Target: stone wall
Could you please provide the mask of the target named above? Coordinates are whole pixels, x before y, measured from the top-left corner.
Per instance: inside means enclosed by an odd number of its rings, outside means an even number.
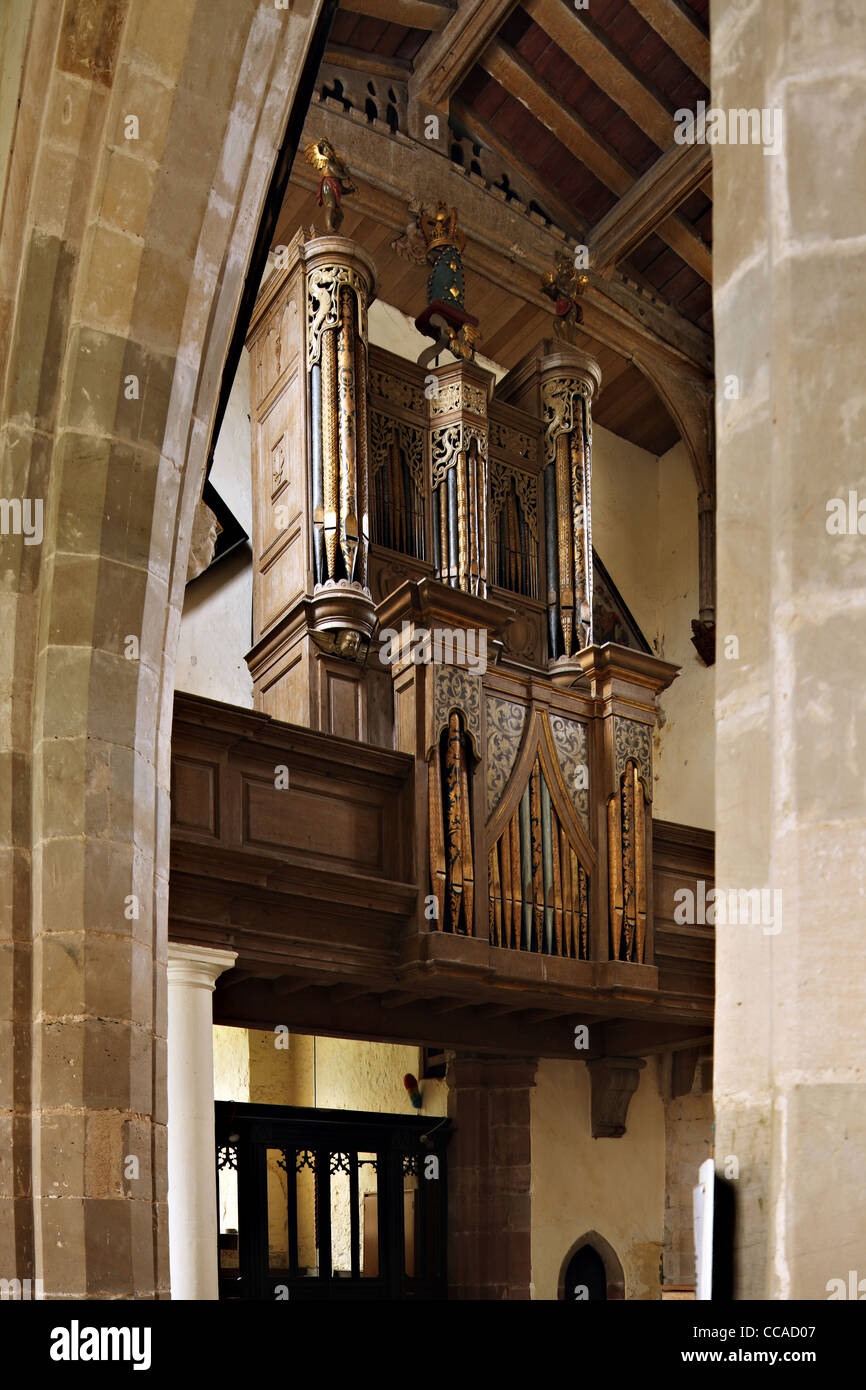
[[[711,7],[713,105],[778,112],[783,134],[782,152],[768,155],[759,145],[717,144],[713,156],[714,220],[713,278],[717,381],[738,389],[717,394],[718,483],[717,886],[724,890],[761,888],[782,894],[776,922],[718,926],[715,1085],[717,1154],[738,1158],[736,1294],[739,1298],[824,1299],[831,1280],[866,1275],[866,1190],[861,1173],[866,1142],[866,834],[864,708],[866,665],[866,543],[856,524],[834,535],[827,506],[864,493],[863,442],[866,431],[866,191],[863,174],[866,115],[866,6],[846,0],[789,0],[783,5],[747,0],[715,0]]]
[[[665,1116],[655,1068],[651,1060],[641,1073],[638,1088],[629,1103],[626,1134],[619,1138],[592,1139],[590,1124],[590,1079],[585,1063],[547,1059],[540,1062],[531,1094],[532,1214],[532,1298],[544,1300],[557,1300],[563,1266],[572,1247],[586,1232],[596,1232],[612,1249],[625,1273],[625,1299],[650,1300],[660,1297],[660,1272],[664,1235],[665,1171]]]
[[[10,108],[16,120],[0,226],[0,494],[42,506],[41,544],[22,534],[3,535],[0,571],[0,684],[5,716],[0,725],[0,1049],[7,1062],[0,1075],[0,1269],[4,1277],[41,1279],[46,1298],[167,1297],[165,1048],[170,737],[175,655],[193,515],[198,502],[222,366],[276,154],[288,123],[319,0],[285,11],[246,0],[215,6],[188,0],[79,0],[74,7],[35,0],[16,107],[4,98],[0,141],[5,148]],[[138,1178],[127,1178],[127,1155],[138,1159]]]
[[[712,1064],[708,1057],[700,1060],[695,1068],[691,1086],[686,1094],[672,1095],[672,1055],[668,1054],[658,1061],[660,1086],[665,1099],[665,1200],[663,1286],[695,1286],[695,1262],[693,1196],[701,1163],[713,1154]]]

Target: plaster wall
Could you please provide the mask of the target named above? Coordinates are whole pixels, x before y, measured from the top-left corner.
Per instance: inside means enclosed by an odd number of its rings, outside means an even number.
[[[671,1059],[669,1055],[659,1061],[659,1068],[664,1072],[666,1163],[663,1281],[666,1286],[695,1286],[695,1264],[693,1196],[701,1163],[713,1154],[712,1063],[707,1057],[696,1065],[692,1087],[688,1094],[672,1098],[669,1087]]]
[[[654,817],[711,830],[715,824],[715,716],[714,711],[716,666],[705,668],[691,641],[691,620],[697,616],[699,605],[698,578],[697,483],[685,446],[681,441],[657,460],[658,482],[656,639],[659,655],[680,666],[680,674],[660,698],[662,717],[654,737]],[[717,662],[723,660],[723,639],[719,639]]]
[[[446,1086],[444,1080],[421,1080],[422,1108],[414,1111],[402,1080],[407,1071],[419,1075],[419,1048],[303,1035],[278,1035],[270,1031],[214,1026],[214,1098],[266,1104],[411,1114],[446,1115]],[[279,1154],[273,1151],[267,1165],[270,1258],[273,1269],[283,1268],[289,1258],[286,1193],[287,1174],[278,1165]],[[331,1256],[334,1269],[350,1269],[350,1216],[348,1174],[336,1173],[331,1184]],[[313,1222],[313,1173],[306,1168],[298,1174],[299,1260],[302,1266],[315,1268],[316,1252]],[[220,1193],[221,1230],[238,1229],[236,1174],[221,1174]],[[376,1192],[376,1172],[368,1165],[359,1170],[359,1214],[362,1233],[365,1216],[365,1197]]]
[[[214,1026],[214,1083],[216,1100],[390,1113],[446,1115],[446,1081],[433,1079],[421,1080],[422,1110],[414,1111],[402,1081],[407,1071],[419,1076],[420,1058],[419,1047],[289,1034],[287,1047],[277,1046],[277,1035],[270,1031]]]
[[[531,1238],[532,1298],[556,1301],[562,1265],[574,1242],[593,1229],[612,1246],[623,1267],[627,1300],[652,1300],[660,1297],[660,1266],[664,1237],[665,1149],[664,1108],[652,1060],[641,1072],[639,1085],[629,1105],[626,1135],[616,1139],[592,1139],[590,1125],[590,1078],[585,1064],[577,1061],[540,1060],[534,1088],[530,1091],[532,1176]]]
[[[252,644],[252,551],[248,542],[187,585],[179,638],[175,687],[186,692],[250,709],[254,708],[253,683],[244,657]],[[211,482],[249,536],[252,532],[250,394],[249,356],[244,348],[214,452]]]

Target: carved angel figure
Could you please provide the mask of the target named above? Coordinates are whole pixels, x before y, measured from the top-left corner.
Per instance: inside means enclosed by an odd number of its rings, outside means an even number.
[[[588,274],[578,272],[567,254],[561,254],[557,259],[555,266],[541,277],[541,289],[554,303],[556,315],[554,329],[557,336],[570,343],[575,344],[577,327],[582,321],[583,316],[578,299],[589,284]]]
[[[342,198],[357,191],[351,179],[343,159],[327,139],[323,137],[309,144],[305,150],[306,160],[321,173],[318,195],[318,205],[324,207],[327,231],[337,232],[343,220]]]
[[[423,205],[418,198],[414,197],[408,203],[410,219],[403,232],[396,234],[390,243],[390,248],[414,264],[425,264],[427,255],[426,242],[420,228],[420,218],[423,212]]]

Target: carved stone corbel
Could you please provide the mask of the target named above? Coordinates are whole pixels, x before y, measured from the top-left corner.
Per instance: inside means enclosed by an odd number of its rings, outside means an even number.
[[[639,1084],[639,1073],[646,1063],[644,1058],[610,1057],[587,1062],[591,1086],[591,1130],[593,1138],[617,1138],[625,1135],[627,1113],[630,1101]]]

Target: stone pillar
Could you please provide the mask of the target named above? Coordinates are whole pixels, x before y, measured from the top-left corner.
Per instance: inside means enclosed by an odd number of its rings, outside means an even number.
[[[716,888],[743,899],[747,924],[717,921],[715,1094],[717,1171],[735,1175],[735,1296],[740,1299],[821,1300],[848,1287],[850,1270],[866,1279],[866,1189],[861,1172],[866,1132],[866,806],[864,802],[863,691],[866,672],[866,542],[848,508],[849,491],[863,496],[864,322],[866,315],[866,208],[858,143],[835,133],[861,129],[866,121],[866,7],[791,0],[783,6],[747,2],[712,6],[713,105],[730,118],[738,108],[762,110],[780,138],[774,154],[755,144],[716,144],[713,154],[716,380],[738,388],[717,393],[718,487],[718,617],[716,797]]]
[[[216,979],[236,962],[236,952],[171,943],[168,952],[168,1183],[169,1245],[172,1299],[213,1300],[218,1298],[217,1213],[215,1167],[212,995]]]
[[[449,1151],[449,1297],[472,1300],[529,1300],[531,1278],[531,1200],[530,1089],[534,1085],[537,1059],[507,1059],[491,1057],[457,1057],[448,1065],[449,1113],[456,1130]]]

